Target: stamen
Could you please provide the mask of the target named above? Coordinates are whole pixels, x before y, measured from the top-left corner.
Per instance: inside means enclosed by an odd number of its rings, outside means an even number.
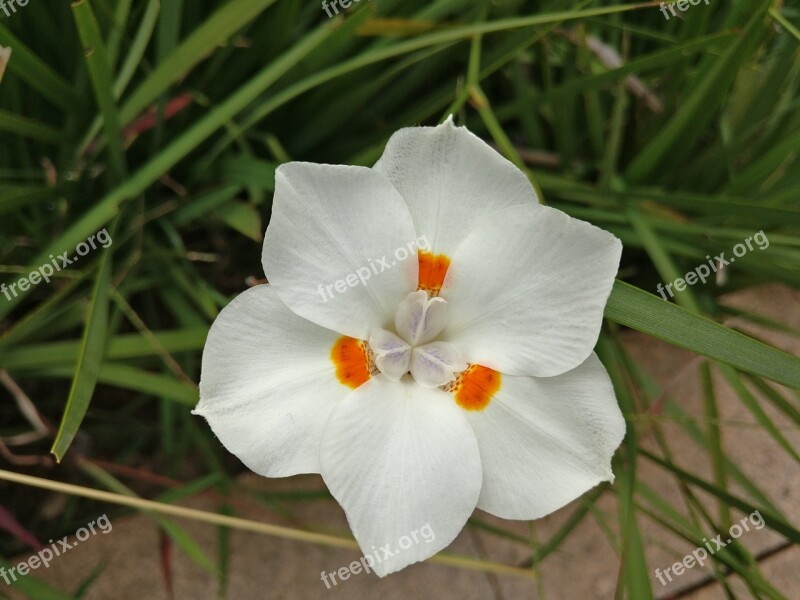
[[[450,265],[450,260],[448,256],[443,254],[434,255],[424,251],[418,251],[419,269],[419,279],[418,290],[423,290],[428,292],[432,296],[436,296],[440,293],[443,282]]]
[[[330,357],[336,368],[336,376],[340,383],[353,389],[357,388],[371,377],[372,366],[369,352],[366,342],[345,336],[338,339],[333,346]]]
[[[476,411],[485,409],[502,386],[502,374],[482,365],[472,364],[455,379],[455,381],[442,388],[446,391],[453,393],[456,403],[465,410]]]

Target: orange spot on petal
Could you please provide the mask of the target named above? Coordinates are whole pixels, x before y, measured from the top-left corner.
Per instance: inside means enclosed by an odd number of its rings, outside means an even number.
[[[502,374],[482,365],[472,364],[450,385],[450,390],[453,394],[458,405],[466,410],[477,411],[485,409],[502,386]]]
[[[336,368],[336,376],[340,383],[353,389],[357,388],[371,377],[370,366],[366,343],[354,338],[345,336],[338,339],[332,348],[330,357]]]
[[[427,291],[433,296],[438,295],[450,265],[450,261],[449,257],[443,254],[434,255],[427,252],[421,251],[418,253],[419,265],[419,280],[418,289]]]

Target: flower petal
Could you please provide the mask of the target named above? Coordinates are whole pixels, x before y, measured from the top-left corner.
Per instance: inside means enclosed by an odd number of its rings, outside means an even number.
[[[582,365],[563,375],[547,378],[505,376],[501,388],[488,406],[480,411],[468,411],[467,417],[478,439],[483,467],[483,485],[478,507],[501,518],[530,520],[542,517],[565,505],[602,481],[613,481],[611,457],[625,435],[625,424],[606,370],[593,353]]]
[[[484,365],[506,374],[546,377],[557,375],[577,367],[589,356],[598,338],[604,311],[618,268],[622,249],[620,241],[610,233],[551,208],[537,205],[513,207],[484,220],[473,231],[455,255],[441,292],[449,306],[449,323],[440,339],[452,342],[468,362]]]
[[[461,530],[475,507],[481,485],[481,470],[477,441],[463,413],[445,391],[424,389],[412,382],[392,383],[377,375],[349,395],[332,413],[320,447],[322,474],[331,492],[343,507],[355,537],[365,555],[378,553],[373,568],[378,575],[382,576],[429,557],[449,545]],[[421,539],[409,545],[403,542],[404,538],[419,537],[414,533],[427,526],[434,533],[430,541]],[[386,546],[393,554],[386,557],[380,549]]]
[[[374,355],[375,366],[391,381],[398,382],[409,370],[411,354],[411,347],[402,339],[394,333],[384,330],[377,330],[370,336],[369,345]]]
[[[447,321],[447,302],[439,297],[429,298],[427,292],[420,290],[409,295],[400,303],[395,316],[395,326],[397,333],[413,347],[431,341],[445,328]]]
[[[451,118],[437,127],[414,127],[401,129],[391,137],[381,158],[373,168],[387,177],[407,203],[418,235],[430,241],[431,254],[451,256],[481,218],[496,211],[520,204],[537,204],[537,197],[528,179],[519,169],[484,142],[465,128],[455,126]]]
[[[410,371],[416,382],[420,385],[427,388],[433,388],[445,385],[455,379],[455,374],[465,370],[468,365],[459,354],[453,345],[445,342],[434,342],[415,348],[411,352]]]
[[[396,307],[405,296],[417,288],[418,264],[413,223],[403,200],[389,182],[374,170],[361,167],[322,165],[295,162],[282,165],[276,170],[276,189],[271,220],[265,236],[262,258],[265,273],[281,299],[295,313],[315,323],[354,338],[367,339],[372,328],[385,328],[391,324]]]
[[[223,309],[211,327],[203,353],[199,403],[193,414],[204,416],[224,446],[253,471],[268,477],[282,477],[303,473],[319,473],[318,453],[320,439],[330,410],[352,390],[337,381],[335,366],[330,357],[331,349],[339,335],[298,317],[283,304],[271,286],[263,285],[245,291]]]

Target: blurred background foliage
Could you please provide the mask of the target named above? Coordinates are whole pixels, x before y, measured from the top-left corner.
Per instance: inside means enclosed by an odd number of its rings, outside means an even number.
[[[275,166],[289,160],[372,165],[393,131],[405,126],[437,123],[451,113],[529,174],[544,202],[615,233],[626,249],[598,351],[611,373],[630,428],[616,463],[617,484],[590,492],[587,501],[609,493],[619,498],[620,597],[654,597],[637,522],[651,519],[692,545],[731,522],[730,511],[762,511],[768,527],[793,544],[800,541],[799,529],[725,454],[717,424],[686,418],[670,398],[659,409],[689,430],[715,475],[710,481],[674,466],[658,420],[646,420],[661,392],[618,343],[622,326],[632,327],[709,358],[709,368],[720,369],[760,424],[796,462],[800,456],[749,391],[757,387],[793,428],[800,424],[800,398],[778,391],[769,381],[800,389],[800,360],[718,324],[733,315],[794,335],[786,325],[718,305],[718,294],[766,282],[800,288],[800,59],[800,7],[794,2],[711,0],[667,20],[657,5],[555,0],[364,0],[330,20],[319,3],[294,0],[81,0],[74,4],[33,1],[7,17],[0,13],[0,45],[13,49],[0,84],[0,279],[8,285],[106,227],[114,242],[17,297],[0,297],[0,436],[4,468],[126,494],[169,500],[210,488],[225,497],[242,468],[189,411],[196,401],[201,353],[209,324],[234,295],[261,280],[260,243],[269,218]],[[68,496],[54,505],[50,494],[0,482],[0,514],[7,529],[10,516],[43,539],[72,532],[105,509],[88,500]],[[770,249],[751,253],[708,285],[693,286],[667,304],[654,290],[763,229]],[[782,598],[743,545],[714,556],[716,578],[731,570],[741,575],[756,598]],[[637,465],[648,461],[682,482],[687,517],[637,480]],[[226,577],[225,549],[213,558],[170,520],[159,518],[165,537],[205,568]],[[591,511],[583,502],[558,535],[533,547],[537,568]],[[27,549],[23,536],[0,536],[0,555],[8,557]],[[66,597],[30,578],[23,583],[31,597]],[[661,453],[649,453],[638,444],[643,430],[655,431]],[[716,411],[713,385],[706,385],[708,415]],[[719,500],[712,509],[697,499],[699,489]],[[288,494],[286,506],[309,496]],[[51,447],[62,462],[57,466],[47,455]]]

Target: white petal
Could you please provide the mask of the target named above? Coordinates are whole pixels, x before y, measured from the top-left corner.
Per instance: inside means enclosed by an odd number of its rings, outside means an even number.
[[[457,127],[449,120],[438,127],[412,127],[399,130],[389,140],[383,155],[373,168],[389,178],[407,203],[418,235],[427,239],[432,254],[445,254],[451,256],[481,218],[498,210],[521,204],[537,204],[537,197],[527,177],[514,165],[464,127]]]
[[[482,411],[467,412],[467,416],[478,439],[483,467],[483,486],[478,507],[502,518],[530,520],[545,516],[573,500],[602,481],[613,481],[611,457],[625,435],[625,424],[606,370],[593,353],[582,365],[564,375],[548,378],[503,376],[502,387],[488,406]]]
[[[389,380],[397,382],[409,371],[411,352],[411,348],[406,342],[396,335],[386,330],[378,330],[370,336],[369,345],[374,354],[375,364],[378,368]]]
[[[340,336],[297,316],[284,305],[270,286],[264,285],[245,291],[223,309],[211,327],[203,353],[199,403],[194,413],[205,417],[214,432],[226,448],[252,470],[264,476],[277,477],[319,472],[318,448],[322,432],[331,409],[352,390],[338,382],[330,355],[332,346]]]
[[[322,475],[333,495],[343,507],[355,537],[365,555],[379,553],[373,569],[382,576],[429,557],[449,545],[463,527],[474,509],[481,486],[480,460],[477,443],[464,415],[448,394],[439,390],[426,390],[412,382],[392,383],[377,375],[349,395],[333,412],[323,436],[320,452]],[[426,541],[420,537],[420,529],[427,527],[433,532],[433,539]],[[380,549],[387,546],[395,555],[385,558]],[[409,545],[404,538],[413,539],[416,535],[418,541]]]
[[[586,222],[571,218],[561,211],[542,206],[512,207],[481,222],[459,249],[453,259],[441,292],[449,307],[449,324],[440,339],[452,342],[469,362],[484,365],[503,373],[546,377],[561,374],[578,366],[589,356],[598,338],[605,306],[618,269],[622,246],[617,237]]]
[[[397,331],[410,345],[414,346],[426,343],[432,340],[445,328],[447,321],[447,302],[439,297],[429,298],[427,292],[421,290],[410,294],[402,301],[397,309],[395,317],[395,326]]]
[[[455,379],[455,374],[466,369],[468,365],[459,354],[453,345],[445,342],[434,342],[423,346],[414,348],[411,355],[410,371],[416,382],[426,388],[433,388],[445,385]]]
[[[291,310],[315,323],[354,338],[367,339],[371,329],[389,327],[398,303],[417,287],[418,267],[414,228],[408,210],[399,194],[385,178],[370,168],[289,162],[276,170],[276,189],[271,220],[265,236],[262,258],[265,273],[280,297]]]

